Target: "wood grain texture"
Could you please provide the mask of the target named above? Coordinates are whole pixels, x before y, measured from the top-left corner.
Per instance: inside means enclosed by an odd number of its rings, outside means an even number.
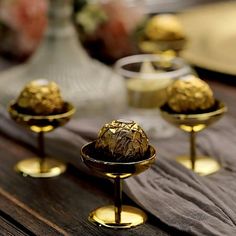
[[[108,181],[95,178],[78,172],[76,168],[70,166],[68,170],[64,175],[51,179],[39,179],[25,178],[12,171],[16,162],[25,158],[35,155],[36,151],[32,147],[23,145],[20,141],[16,142],[9,139],[0,133],[0,231],[0,235],[60,235],[80,235],[84,236],[88,235],[95,236],[127,236],[184,235],[183,233],[169,227],[150,215],[147,224],[133,229],[116,231],[103,228],[97,227],[88,222],[87,217],[90,211],[99,206],[112,203],[113,191],[113,185]],[[236,88],[234,87],[211,80],[209,82],[215,93],[216,97],[223,100],[229,108],[228,113],[232,116],[236,117]],[[124,203],[129,203],[134,204],[130,199],[124,197]],[[205,77],[213,79],[210,75]],[[223,77],[221,81],[225,81]]]
[[[14,235],[25,236],[31,234],[31,232],[29,231],[21,225],[10,216],[5,214],[4,212],[0,211],[0,235],[9,235],[7,236]]]
[[[10,140],[3,136],[0,136],[0,158],[3,165],[0,166],[0,210],[13,221],[5,224],[9,224],[8,229],[12,226],[16,227],[18,231],[13,231],[13,235],[22,235],[31,233],[33,235],[90,235],[94,236],[107,235],[114,235],[114,230],[97,227],[87,221],[87,216],[91,210],[99,206],[112,203],[113,189],[113,185],[109,181],[99,179],[79,173],[74,167],[70,167],[66,174],[52,179],[40,179],[24,178],[13,171],[14,164],[21,159],[34,155],[30,150]],[[130,230],[123,230],[115,231],[117,236],[146,235],[169,235],[176,231],[166,226],[154,218],[150,216],[147,224]],[[2,229],[5,223],[0,221]],[[125,202],[131,201],[125,198]]]
[[[90,211],[99,206],[112,203],[113,191],[113,185],[109,181],[89,176],[78,172],[76,168],[69,166],[68,170],[64,175],[50,179],[39,179],[25,178],[12,171],[16,162],[22,159],[33,156],[35,154],[33,149],[11,140],[0,134],[0,160],[2,164],[0,166],[0,207],[2,214],[0,214],[0,228],[3,235],[90,235],[94,236],[107,235],[114,235],[114,230],[97,227],[87,221],[87,217]],[[149,220],[145,225],[132,229],[115,231],[115,235],[120,236],[124,236],[169,235],[175,235],[179,232],[165,225],[150,215]],[[235,92],[236,88],[225,85],[218,82],[211,81],[210,84],[218,98],[224,100],[226,104],[230,107],[229,112],[232,116],[236,116],[236,109],[234,105]],[[125,197],[123,202],[130,203],[130,200]]]

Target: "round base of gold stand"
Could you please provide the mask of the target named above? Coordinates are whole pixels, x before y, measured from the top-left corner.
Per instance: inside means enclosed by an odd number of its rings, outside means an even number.
[[[28,176],[36,178],[45,178],[54,177],[59,175],[66,171],[66,165],[62,162],[53,159],[47,158],[44,159],[43,164],[41,164],[41,159],[39,158],[29,158],[31,159],[26,159],[21,161],[16,164],[15,169],[16,171],[21,173],[24,176]]]
[[[116,223],[115,218],[115,207],[112,205],[108,205],[110,206],[106,206],[95,209],[94,211],[90,213],[89,217],[89,221],[96,224],[96,225],[103,226],[110,228],[118,229],[129,228],[137,226],[143,224],[147,219],[147,215],[141,210],[137,208],[129,206],[123,205],[122,208],[121,217],[121,221]]]
[[[219,163],[214,159],[210,157],[206,156],[197,156],[196,159],[194,172],[195,172],[201,176],[204,176],[212,174],[218,171],[221,167]],[[191,164],[190,157],[188,156],[179,156],[181,157],[177,157],[176,160],[178,162],[184,166],[189,169],[193,169],[191,168]]]

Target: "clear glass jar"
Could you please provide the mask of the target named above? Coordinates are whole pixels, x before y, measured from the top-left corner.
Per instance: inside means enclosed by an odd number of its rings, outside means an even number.
[[[167,98],[166,88],[176,79],[178,79],[190,74],[194,74],[193,70],[183,59],[176,57],[169,57],[160,55],[148,54],[143,54],[139,55],[136,55],[123,58],[117,61],[115,65],[115,71],[125,79],[127,98],[127,111],[126,118],[134,120],[140,124],[146,131],[151,138],[164,138],[169,137],[174,134],[175,127],[174,129],[160,117],[159,111],[159,107],[164,104]]]

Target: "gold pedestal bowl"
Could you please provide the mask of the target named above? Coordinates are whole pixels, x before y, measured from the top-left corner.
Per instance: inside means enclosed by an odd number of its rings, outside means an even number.
[[[95,147],[95,141],[90,143],[89,143],[82,147],[81,152],[82,158],[85,164],[93,171],[101,175],[114,180],[115,197],[114,201],[114,205],[103,206],[96,209],[92,211],[89,215],[89,221],[99,226],[103,226],[116,229],[129,228],[137,226],[144,223],[147,219],[146,214],[142,210],[132,206],[122,205],[122,180],[131,176],[136,175],[144,171],[150,167],[154,163],[156,156],[155,149],[151,146],[149,146],[147,157],[143,160],[139,161],[122,163],[124,162],[113,162],[105,161],[98,159]]]
[[[184,39],[172,40],[158,40],[154,41],[148,40],[140,40],[139,44],[138,45],[141,52],[146,53],[157,54],[166,55],[172,57],[178,56],[180,51],[182,51],[184,48],[186,44],[186,39],[182,38]]]
[[[63,112],[59,114],[43,116],[26,114],[21,112],[15,101],[8,106],[8,111],[11,117],[15,122],[27,127],[32,131],[38,134],[38,155],[39,156],[23,160],[17,163],[15,167],[15,170],[20,173],[24,176],[29,176],[37,178],[44,178],[57,176],[66,171],[66,165],[61,161],[46,157],[45,153],[44,138],[44,133],[52,131],[56,128],[62,126],[69,121],[73,114],[75,113],[75,109],[72,104],[65,102]]]
[[[190,137],[190,156],[181,156],[176,158],[176,161],[183,165],[187,168],[191,169],[195,172],[202,176],[212,174],[217,171],[221,168],[220,164],[213,158],[208,156],[196,156],[196,145],[195,141],[196,137],[196,133],[201,131],[206,128],[213,123],[220,119],[227,110],[227,107],[220,101],[216,100],[214,107],[211,111],[203,113],[195,114],[178,114],[171,111],[167,105],[161,106],[161,114],[164,119],[170,123],[176,126],[182,130],[189,133]]]

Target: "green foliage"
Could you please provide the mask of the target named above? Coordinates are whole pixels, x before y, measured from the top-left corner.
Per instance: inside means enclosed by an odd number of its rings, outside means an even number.
[[[90,35],[94,33],[98,27],[100,25],[106,22],[108,18],[106,14],[100,6],[96,4],[88,4],[82,8],[76,15],[75,20],[78,25],[79,25],[83,32],[84,33]]]
[[[144,18],[137,26],[134,31],[132,35],[133,40],[136,41],[137,41],[144,36],[145,27],[146,27],[148,21],[148,17],[144,17]]]

